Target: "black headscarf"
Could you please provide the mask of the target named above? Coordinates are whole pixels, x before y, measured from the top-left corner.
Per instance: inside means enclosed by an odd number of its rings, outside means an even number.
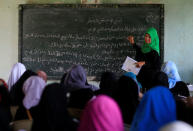
[[[102,72],[100,83],[99,85],[100,89],[95,92],[96,95],[103,94],[110,96],[112,96],[113,89],[116,87],[117,83],[117,77],[115,73],[111,72],[104,72],[103,74]]]
[[[23,97],[24,99],[24,94],[22,90],[24,82],[31,76],[37,75],[36,73],[30,70],[26,70],[16,83],[15,83],[11,89],[10,94],[11,100],[11,104],[14,105],[21,105],[22,103]]]
[[[135,112],[138,105],[139,101],[138,87],[136,82],[131,78],[126,76],[121,76],[119,80],[118,79],[118,84],[117,88],[113,91],[113,97],[118,103],[121,109],[123,117],[125,123],[131,124],[131,122],[133,118]]]
[[[159,86],[163,86],[169,88],[168,78],[167,74],[161,71],[157,71],[159,72],[155,72],[157,73],[155,74],[152,82],[152,86],[151,87]]]
[[[176,82],[176,85],[174,86],[175,87],[169,90],[173,93],[174,96],[180,96],[178,95],[189,97],[190,95],[189,90],[185,82],[181,81]]]
[[[91,89],[87,88],[85,89],[81,89],[74,91],[73,91],[69,93],[70,95],[68,99],[68,107],[76,108],[80,109],[84,109],[84,108],[87,103],[94,95],[93,91]]]
[[[40,102],[38,106],[39,110],[39,115],[35,117],[32,126],[32,131],[71,131],[76,130],[76,126],[72,121],[67,111],[66,97],[66,93],[65,88],[61,87],[60,84],[56,83],[54,83],[46,86],[41,98]]]
[[[8,131],[10,130],[9,123],[11,122],[12,118],[12,117],[10,109],[10,100],[8,90],[4,85],[1,85],[0,88],[0,131]]]

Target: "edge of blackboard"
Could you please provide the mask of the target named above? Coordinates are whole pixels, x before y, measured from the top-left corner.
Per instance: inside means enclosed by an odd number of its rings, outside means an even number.
[[[22,18],[23,14],[23,5],[19,5],[18,9],[20,10],[18,10],[19,16],[19,22],[18,27],[19,25],[18,30],[19,28],[18,35],[18,61],[22,63],[22,52],[21,54],[22,50],[22,47],[23,43],[22,42],[23,28],[22,29],[23,25],[22,27],[23,23],[22,19],[24,18]]]
[[[23,49],[22,48],[22,37],[23,33],[22,24],[23,24],[22,17],[23,10],[29,8],[34,8],[51,7],[76,7],[74,8],[81,7],[86,7],[90,8],[95,7],[95,8],[102,7],[116,7],[140,7],[138,6],[145,7],[143,6],[150,7],[160,7],[161,15],[161,21],[163,22],[160,22],[160,36],[161,36],[160,40],[161,50],[160,49],[161,54],[162,62],[164,61],[164,4],[88,4],[90,5],[84,4],[20,4],[18,8],[19,8],[19,31],[18,48],[18,61],[22,63],[22,53],[21,53]],[[51,80],[58,80],[61,78],[58,76],[48,76],[48,79]],[[99,80],[95,78],[92,78],[92,76],[86,76],[90,79],[88,80]]]
[[[36,8],[49,7],[66,7],[73,8],[71,7],[78,8],[84,7],[90,8],[94,8],[103,7],[107,8],[105,7],[112,7],[116,8],[121,7],[137,7],[141,6],[141,7],[145,6],[148,7],[146,6],[153,7],[164,7],[164,4],[21,4],[18,6],[24,8],[22,9],[28,8],[32,8],[32,7]]]

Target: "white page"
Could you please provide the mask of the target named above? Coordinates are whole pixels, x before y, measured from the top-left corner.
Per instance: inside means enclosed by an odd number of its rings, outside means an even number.
[[[132,72],[136,75],[138,75],[139,72],[141,68],[136,67],[136,64],[134,63],[138,62],[133,59],[127,56],[127,57],[124,63],[123,64],[122,69],[128,72]]]

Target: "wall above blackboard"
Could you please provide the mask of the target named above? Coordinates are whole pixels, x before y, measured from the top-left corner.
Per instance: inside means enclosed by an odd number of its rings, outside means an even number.
[[[148,27],[153,27],[157,29],[160,40],[160,55],[163,62],[164,48],[163,38],[164,36],[164,5],[160,4],[144,5],[140,4],[108,5],[76,5],[72,4],[68,5],[60,5],[20,5],[19,10],[19,61],[23,63],[27,68],[35,71],[40,69],[45,71],[48,75],[48,79],[60,79],[64,72],[74,64],[81,64],[86,70],[89,77],[94,77],[98,78],[103,71],[111,71],[120,74],[122,73],[121,67],[127,55],[134,58],[136,53],[134,48],[130,45],[126,39],[128,35],[134,35],[136,39],[136,44],[142,45],[144,41],[144,34]]]

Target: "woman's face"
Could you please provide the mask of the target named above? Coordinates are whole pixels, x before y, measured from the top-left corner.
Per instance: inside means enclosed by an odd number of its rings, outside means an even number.
[[[149,34],[146,34],[145,37],[145,43],[150,44],[151,42],[151,38]]]

